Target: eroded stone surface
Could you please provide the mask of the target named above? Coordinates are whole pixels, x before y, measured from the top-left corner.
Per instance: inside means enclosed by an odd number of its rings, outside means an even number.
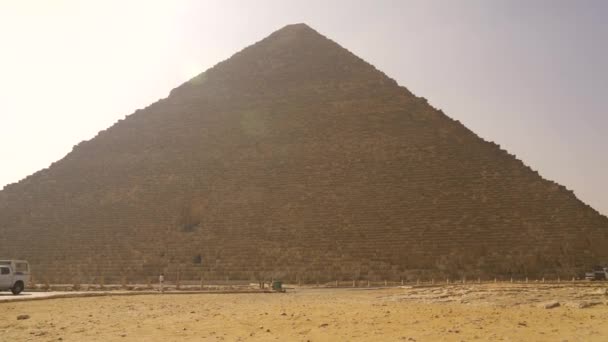
[[[577,199],[571,191],[542,177],[494,143],[487,142],[348,51],[304,25],[292,25],[278,31],[170,92],[170,96],[126,117],[91,140],[78,144],[65,158],[0,192],[0,249],[3,257],[29,259],[38,281],[77,283],[152,280],[163,270],[168,280],[183,279],[254,279],[274,277],[309,282],[348,279],[397,280],[401,278],[525,276],[560,275],[567,280],[608,257],[608,219]]]

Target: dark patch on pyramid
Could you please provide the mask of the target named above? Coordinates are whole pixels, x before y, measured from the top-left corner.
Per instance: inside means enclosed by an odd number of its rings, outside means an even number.
[[[477,277],[555,275],[570,277],[595,264],[608,261],[608,219],[577,199],[571,191],[543,178],[495,144],[485,141],[356,56],[304,25],[289,25],[173,90],[169,97],[136,112],[86,142],[77,145],[65,158],[0,192],[0,257],[29,259],[38,278],[53,281],[87,281],[100,276],[111,282],[125,277],[134,281],[157,275],[162,270],[173,276],[179,268],[182,279],[253,279],[274,276],[287,280],[388,279],[447,276]]]

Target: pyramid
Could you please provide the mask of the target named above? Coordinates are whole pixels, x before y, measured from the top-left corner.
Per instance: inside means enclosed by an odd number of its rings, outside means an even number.
[[[106,282],[147,280],[163,271],[169,278],[194,279],[267,279],[271,277],[307,282],[343,279],[391,280],[442,277],[576,276],[595,264],[608,262],[608,219],[576,198],[571,191],[542,177],[499,146],[486,141],[347,50],[302,23],[282,28],[173,90],[168,97],[130,115],[88,141],[77,144],[65,158],[15,184],[7,185],[0,193],[0,257],[30,260],[36,279],[52,282],[84,282],[103,277]]]

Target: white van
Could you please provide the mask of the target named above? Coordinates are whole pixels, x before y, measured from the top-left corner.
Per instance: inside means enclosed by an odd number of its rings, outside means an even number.
[[[18,260],[0,260],[0,291],[5,291],[10,290],[15,295],[17,295],[23,291],[30,278],[30,273],[28,261]]]

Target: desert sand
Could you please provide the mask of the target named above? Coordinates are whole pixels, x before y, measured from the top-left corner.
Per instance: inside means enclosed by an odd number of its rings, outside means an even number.
[[[56,299],[0,303],[0,340],[7,341],[298,341],[518,341],[608,341],[608,305],[607,284],[504,284],[413,286],[383,289],[325,289],[303,288],[291,289],[286,293],[234,294],[163,294]],[[17,319],[21,315],[29,315],[27,319]]]

